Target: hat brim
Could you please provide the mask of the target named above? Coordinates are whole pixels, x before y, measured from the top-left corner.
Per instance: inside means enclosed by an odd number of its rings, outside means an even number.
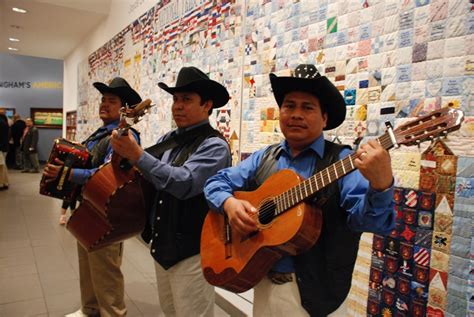
[[[219,108],[223,106],[227,103],[230,98],[226,88],[218,82],[211,80],[197,80],[186,85],[177,87],[170,87],[162,82],[158,83],[158,86],[162,89],[173,95],[176,92],[184,92],[186,91],[195,92],[207,97],[213,101],[213,108]]]
[[[330,130],[336,128],[345,120],[346,112],[346,105],[344,99],[338,89],[324,76],[314,79],[291,77],[279,77],[272,73],[270,75],[270,80],[274,96],[280,108],[286,94],[293,91],[301,91],[310,93],[317,97],[324,108],[325,108],[328,115],[328,119],[327,124],[324,130]]]
[[[130,106],[140,103],[142,100],[141,98],[136,91],[131,88],[125,87],[120,87],[112,88],[103,83],[99,82],[94,82],[93,85],[101,94],[108,93],[118,96],[120,98],[126,103]]]

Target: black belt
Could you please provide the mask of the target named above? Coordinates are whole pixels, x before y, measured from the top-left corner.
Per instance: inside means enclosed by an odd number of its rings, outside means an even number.
[[[288,282],[292,282],[293,280],[292,273],[286,273],[271,271],[269,271],[267,275],[269,279],[270,279],[272,283],[280,285]]]

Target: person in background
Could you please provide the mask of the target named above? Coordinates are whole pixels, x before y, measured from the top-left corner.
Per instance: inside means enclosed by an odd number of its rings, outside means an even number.
[[[81,308],[73,313],[66,315],[68,317],[75,317],[98,316],[104,317],[115,316],[125,316],[128,312],[125,304],[124,279],[121,268],[123,253],[123,242],[116,243],[89,253],[78,241],[77,245],[79,264],[79,273],[81,297]],[[116,77],[108,85],[97,81],[93,85],[102,95],[99,111],[99,116],[104,124],[83,142],[91,155],[91,167],[87,169],[73,168],[69,180],[77,184],[85,184],[98,167],[111,159],[113,150],[110,144],[111,134],[114,129],[118,128],[120,121],[120,109],[127,104],[131,106],[141,103],[142,99],[136,91],[132,89],[126,80],[120,77]],[[56,180],[62,167],[54,164],[48,164],[44,170],[44,176]],[[133,128],[129,134],[134,140],[139,143],[139,136]]]
[[[37,150],[39,134],[38,129],[34,126],[31,118],[26,118],[26,128],[23,133],[22,140],[23,164],[24,162],[22,173],[39,173],[39,163]]]
[[[6,162],[6,158],[9,146],[9,136],[10,130],[7,118],[3,109],[1,109],[0,112],[0,190],[5,190],[9,188],[8,170]]]
[[[161,137],[157,146],[164,140],[178,139],[182,136],[195,136],[179,143],[156,157],[146,152],[130,137],[118,137],[115,132],[112,138],[112,146],[117,153],[126,158],[141,171],[146,179],[150,181],[158,192],[152,208],[149,213],[148,222],[142,236],[147,243],[151,242],[151,255],[154,259],[160,305],[166,316],[214,316],[214,287],[207,283],[202,272],[200,262],[200,238],[203,222],[208,210],[207,204],[203,195],[203,186],[206,180],[222,168],[230,166],[231,162],[230,149],[224,138],[210,126],[209,119],[212,109],[224,106],[229,101],[229,95],[225,87],[213,80],[196,67],[184,67],[179,71],[175,88],[159,82],[158,86],[173,96],[172,114],[178,128]]]
[[[21,147],[21,143],[24,131],[26,127],[26,124],[24,120],[23,121],[18,113],[13,116],[14,121],[11,127],[11,138],[13,142],[14,154],[14,160],[15,158],[14,167],[15,169],[22,170],[23,168],[23,157]]]
[[[322,210],[322,227],[319,239],[311,249],[295,256],[285,256],[275,263],[269,273],[254,288],[253,316],[348,316],[345,300],[350,288],[361,232],[368,231],[388,235],[395,226],[395,215],[393,209],[393,179],[389,153],[377,142],[372,140],[358,148],[353,164],[358,170],[344,176],[316,195],[323,199],[317,201],[311,200],[306,203],[319,204]],[[232,228],[244,236],[258,232],[257,221],[250,215],[257,212],[256,206],[252,206],[248,201],[236,199],[232,194],[236,191],[253,191],[271,175],[282,169],[291,169],[306,179],[316,172],[353,153],[351,149],[325,140],[323,131],[338,127],[345,120],[346,108],[344,100],[337,88],[325,77],[321,76],[314,65],[299,65],[294,72],[294,77],[280,77],[270,73],[270,80],[273,93],[280,110],[280,126],[285,140],[278,144],[259,150],[235,167],[224,169],[207,181],[204,192],[212,210],[225,213]]]

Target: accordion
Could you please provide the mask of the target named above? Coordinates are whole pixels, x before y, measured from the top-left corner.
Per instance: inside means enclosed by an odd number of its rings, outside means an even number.
[[[86,168],[89,161],[90,155],[86,147],[79,143],[73,142],[63,138],[59,138],[54,141],[52,150],[47,163],[55,164],[56,158],[64,162],[64,165],[56,179],[51,181],[46,182],[47,178],[43,175],[40,184],[40,194],[64,200],[71,200],[76,198],[80,190],[80,185],[75,184],[68,181],[70,174],[72,168]]]

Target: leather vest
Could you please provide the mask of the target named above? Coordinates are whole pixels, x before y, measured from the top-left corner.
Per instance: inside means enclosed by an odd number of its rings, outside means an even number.
[[[202,227],[209,208],[203,193],[197,195],[193,197],[183,200],[177,198],[165,191],[158,191],[156,201],[156,211],[153,229],[148,225],[142,235],[143,239],[148,243],[153,238],[151,248],[153,257],[163,268],[167,269],[181,261],[195,255],[200,253],[200,241]],[[193,141],[182,146],[178,156],[170,163],[174,166],[182,166],[185,162],[198,148],[201,143],[206,139],[210,137],[219,137],[224,138],[220,133],[212,128],[207,134],[196,138]]]
[[[318,192],[312,203],[316,203],[322,209],[323,217],[322,230],[318,241],[311,249],[294,257],[295,272],[301,299],[301,304],[311,316],[325,316],[337,309],[346,298],[351,286],[352,274],[357,256],[360,237],[360,233],[351,231],[347,225],[347,212],[340,207],[340,194],[338,182],[336,181]],[[256,175],[256,184],[261,184],[268,177],[277,171],[277,162],[280,149],[278,144],[269,147],[263,157]],[[324,158],[318,160],[314,172],[319,171],[339,160],[339,153],[345,147],[325,140]]]

